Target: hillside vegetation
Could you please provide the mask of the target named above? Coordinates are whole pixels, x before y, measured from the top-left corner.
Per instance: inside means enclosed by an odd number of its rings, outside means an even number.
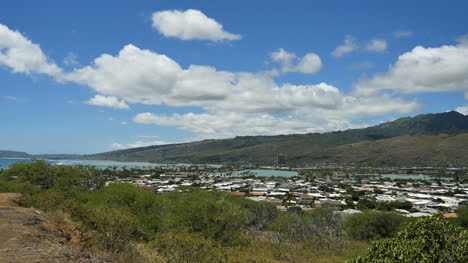
[[[80,233],[82,252],[115,262],[295,262],[343,262],[360,254],[367,245],[361,241],[349,239],[342,234],[342,220],[329,209],[319,209],[305,213],[297,211],[281,212],[271,203],[254,201],[219,192],[190,188],[166,194],[156,194],[150,190],[127,184],[113,184],[105,187],[99,171],[89,167],[53,166],[42,161],[36,161],[31,163],[16,163],[0,174],[0,192],[17,192],[23,195],[22,205],[39,209],[57,222],[71,226],[72,231]],[[0,219],[0,236],[5,237],[5,242],[14,242],[2,230],[2,222]],[[9,216],[0,209],[0,218]]]
[[[21,193],[21,205],[35,208],[4,207],[0,199],[0,250],[9,262],[157,262],[191,262],[297,262],[345,262],[350,259],[359,262],[426,262],[461,263],[467,261],[468,231],[456,225],[466,227],[467,207],[459,213],[459,218],[452,222],[440,216],[415,221],[391,212],[363,210],[366,212],[345,217],[333,212],[332,208],[317,208],[310,211],[291,209],[281,212],[271,203],[251,200],[214,191],[207,191],[196,188],[179,188],[180,191],[163,194],[129,184],[113,184],[105,186],[102,172],[91,167],[54,166],[40,160],[30,163],[17,163],[0,173],[0,192]],[[402,261],[406,255],[411,255],[412,261]],[[35,209],[42,210],[41,215]]]
[[[468,123],[468,117],[456,112],[419,115],[412,118],[403,118],[372,127],[361,129],[356,129],[319,134],[282,135],[276,136],[248,136],[217,140],[208,140],[190,143],[143,147],[85,156],[90,159],[105,159],[129,161],[171,162],[207,163],[246,162],[272,164],[277,153],[285,153],[288,163],[342,162],[400,164],[436,164],[440,165],[453,164],[468,165],[467,152],[462,145],[467,145]]]

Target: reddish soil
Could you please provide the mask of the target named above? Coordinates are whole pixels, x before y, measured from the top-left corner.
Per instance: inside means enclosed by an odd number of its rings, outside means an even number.
[[[19,207],[15,202],[21,198],[21,195],[13,193],[0,193],[0,263],[17,263],[68,262],[106,262],[98,258],[82,251],[83,248],[79,233],[65,226],[48,221],[41,213],[33,209]]]

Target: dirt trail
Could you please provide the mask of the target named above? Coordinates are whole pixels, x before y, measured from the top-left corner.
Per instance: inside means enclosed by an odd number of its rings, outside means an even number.
[[[37,211],[33,209],[18,207],[15,201],[22,197],[21,195],[13,193],[0,193],[0,263],[16,263],[68,262],[104,262],[98,258],[82,252],[82,245],[78,234],[72,230],[49,221]]]

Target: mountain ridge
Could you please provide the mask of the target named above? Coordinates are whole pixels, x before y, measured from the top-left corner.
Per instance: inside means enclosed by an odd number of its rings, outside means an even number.
[[[31,155],[25,152],[14,151],[10,150],[0,150],[0,158],[30,158],[31,156]]]
[[[0,151],[0,158],[31,158],[54,159],[87,159],[129,161],[144,161],[160,163],[252,163],[270,165],[274,163],[276,154],[281,153],[285,154],[289,164],[296,164],[326,162],[378,163],[399,165],[412,164],[433,164],[444,165],[444,163],[468,164],[468,154],[463,148],[468,142],[468,124],[468,116],[454,111],[441,113],[429,114],[423,114],[412,117],[405,117],[377,125],[365,128],[331,132],[266,136],[239,136],[227,139],[215,139],[184,143],[140,147],[88,155],[64,154],[49,154],[31,155],[25,152],[5,151]]]
[[[403,136],[403,140],[415,140],[411,136],[420,136],[425,135],[427,140],[436,139],[438,135],[445,134],[449,136],[468,133],[468,116],[454,111],[441,113],[418,115],[414,117],[406,117],[374,126],[360,129],[351,129],[343,131],[336,131],[321,134],[317,133],[265,136],[240,136],[228,139],[209,140],[186,143],[152,146],[134,148],[84,156],[88,159],[101,159],[129,161],[172,162],[207,163],[237,163],[248,162],[272,164],[277,153],[285,153],[290,162],[331,162],[335,160],[346,162],[350,160],[365,162],[381,158],[378,154],[364,158],[365,154],[359,153],[363,158],[359,160],[352,158],[337,158],[342,152],[346,152],[346,148],[340,147],[366,141],[371,142],[382,140],[380,144],[390,143],[389,139]],[[463,136],[458,139],[462,141],[457,143],[465,143]]]

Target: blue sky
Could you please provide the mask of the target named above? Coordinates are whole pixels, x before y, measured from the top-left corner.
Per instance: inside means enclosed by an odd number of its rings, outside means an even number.
[[[0,148],[38,153],[92,153],[137,146],[247,135],[267,135],[330,131],[363,127],[406,116],[455,110],[468,115],[468,21],[466,1],[258,1],[73,1],[39,1],[5,0],[0,11]]]

